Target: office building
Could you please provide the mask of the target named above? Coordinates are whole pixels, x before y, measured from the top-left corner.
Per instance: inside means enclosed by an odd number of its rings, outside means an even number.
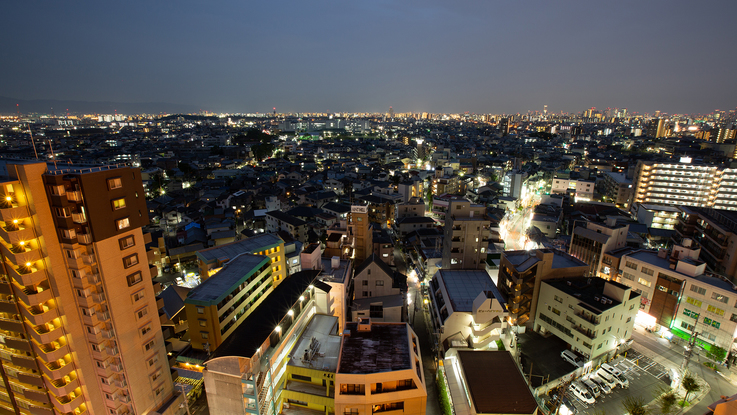
[[[480,415],[536,415],[540,413],[537,402],[531,391],[525,378],[511,354],[506,351],[483,351],[451,350],[444,360],[444,366],[448,383],[448,387],[454,409],[457,414]]]
[[[549,278],[578,277],[589,274],[589,266],[582,261],[570,255],[560,251],[549,249],[540,249],[533,251],[506,251],[502,253],[498,276],[497,286],[506,303],[509,325],[531,327],[535,315],[541,283]]]
[[[1,313],[0,330],[3,340],[0,346],[0,408],[8,413],[31,414],[109,414],[142,413],[176,414],[182,398],[173,390],[159,318],[160,303],[151,279],[157,268],[148,266],[145,245],[151,239],[141,231],[148,219],[140,169],[116,166],[47,168],[46,163],[7,160],[0,163],[0,248],[2,259],[0,270]]]
[[[335,375],[335,414],[369,415],[384,412],[399,412],[410,415],[424,415],[426,411],[427,393],[422,360],[417,336],[407,323],[375,323],[368,319],[362,319],[357,322],[347,324],[343,334],[337,373]]]
[[[534,330],[543,334],[551,333],[566,342],[572,350],[591,360],[603,355],[618,352],[620,347],[631,337],[640,303],[640,296],[629,287],[623,284],[594,277],[548,279],[542,282],[534,323]]]
[[[489,244],[490,226],[490,220],[486,213],[486,207],[482,205],[473,205],[467,200],[450,200],[445,219],[443,246],[443,269],[485,269],[487,252]]]

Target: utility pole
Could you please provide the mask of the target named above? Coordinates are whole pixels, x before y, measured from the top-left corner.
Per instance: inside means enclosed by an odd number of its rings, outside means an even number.
[[[191,415],[190,409],[189,407],[187,394],[184,389],[184,385],[182,384],[178,385],[180,386],[182,393],[184,397],[184,405],[186,409],[187,414],[190,415]]]
[[[691,338],[687,343],[685,347],[684,358],[680,370],[683,375],[688,367],[688,365],[693,354],[693,349],[695,345],[699,333],[695,331],[696,326],[698,323],[698,315],[696,321],[692,329]]]

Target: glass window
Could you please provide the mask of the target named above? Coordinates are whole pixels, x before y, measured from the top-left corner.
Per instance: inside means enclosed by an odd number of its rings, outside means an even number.
[[[123,263],[125,268],[128,268],[138,264],[138,254],[134,254],[123,258]]]
[[[122,181],[120,177],[116,177],[118,178],[111,178],[107,180],[109,190],[117,189],[122,187]]]
[[[729,298],[723,295],[716,292],[713,292],[711,298],[722,303],[727,304],[729,300]]]
[[[114,210],[117,210],[125,208],[126,206],[125,198],[119,198],[121,199],[116,199],[112,201],[112,205]]]
[[[136,272],[136,273],[129,275],[127,278],[128,285],[131,286],[135,285],[141,282],[142,280],[142,276],[141,272]]]
[[[116,221],[116,227],[118,230],[122,230],[127,228],[130,227],[130,223],[128,218],[124,218]]]

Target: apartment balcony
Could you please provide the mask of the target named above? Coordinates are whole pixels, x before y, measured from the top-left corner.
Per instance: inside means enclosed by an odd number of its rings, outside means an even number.
[[[36,360],[32,358],[25,356],[15,355],[11,355],[11,363],[16,366],[18,366],[30,370],[34,371],[38,371],[38,365]]]
[[[67,191],[66,194],[68,200],[74,202],[82,202],[82,195],[81,191]]]
[[[83,263],[87,265],[91,266],[96,264],[96,258],[92,255],[87,254],[83,254],[82,257]]]
[[[64,379],[58,380],[51,380],[44,377],[45,387],[55,395],[58,396],[68,395],[70,393],[80,386],[78,378],[71,379],[71,377],[68,382]]]
[[[79,278],[73,277],[72,280],[74,288],[85,289],[94,286],[98,285],[101,281],[100,277],[98,273],[91,273],[83,275]]]
[[[49,404],[51,403],[49,399],[48,395],[45,390],[40,390],[24,389],[22,394],[24,398],[37,402],[45,404]]]
[[[9,319],[0,317],[0,329],[1,329],[18,333],[23,333],[24,331],[23,322],[18,319]]]
[[[47,344],[39,344],[35,342],[32,342],[33,348],[38,356],[42,358],[46,362],[50,362],[57,361],[65,356],[70,353],[70,349],[68,345],[63,345],[58,341],[53,341]]]
[[[61,324],[55,325],[49,322],[41,325],[35,326],[32,330],[28,330],[32,338],[40,344],[45,344],[50,343],[58,339],[64,335],[63,330]]]
[[[7,223],[13,223],[14,220],[18,221],[29,216],[27,206],[11,206],[9,207],[0,207],[0,220]]]
[[[44,303],[52,299],[53,295],[48,285],[48,281],[36,286],[31,286],[21,287],[16,284],[12,284],[13,292],[15,296],[28,306],[36,305]]]
[[[106,301],[105,295],[102,293],[93,293],[87,296],[83,297],[77,296],[78,304],[83,307],[87,308],[91,308],[95,305],[103,303]]]
[[[49,407],[33,405],[34,404],[29,404],[27,410],[29,414],[34,415],[54,415],[55,413],[50,403],[49,402]],[[22,407],[21,412],[22,414],[24,410]],[[76,415],[82,415],[80,414],[73,414]]]
[[[497,317],[491,320],[491,321],[484,325],[479,325],[472,322],[470,325],[471,329],[472,335],[479,337],[487,334],[496,329],[501,329],[504,322]]]
[[[47,323],[58,317],[59,317],[58,310],[56,308],[52,308],[44,304],[39,305],[35,305],[30,307],[20,307],[22,316],[28,320],[31,324],[35,326]]]
[[[82,213],[72,213],[72,220],[74,223],[81,224],[87,223],[87,221],[86,214]]]
[[[21,266],[28,263],[34,263],[42,258],[40,250],[35,248],[31,248],[28,244],[22,246],[20,245],[8,245],[4,243],[0,243],[0,249],[7,259],[17,266]]]
[[[5,224],[0,226],[0,238],[10,244],[17,244],[22,241],[27,241],[31,240],[35,237],[32,228],[24,226],[22,220],[16,220],[16,223],[12,222],[5,222]]]
[[[22,383],[36,386],[41,388],[45,387],[44,381],[41,375],[26,373],[21,372],[17,372],[17,377],[18,381]]]
[[[72,392],[68,395],[56,396],[51,400],[56,410],[63,413],[70,413],[84,402],[84,398],[82,393],[74,394],[76,393]]]
[[[91,234],[83,233],[77,233],[77,239],[80,244],[84,244],[87,245],[91,244],[93,242]]]
[[[104,312],[98,312],[91,316],[82,315],[82,320],[85,325],[91,326],[95,326],[103,323],[110,320],[110,314],[109,310]]]
[[[17,267],[13,265],[6,263],[6,269],[8,270],[8,274],[20,285],[26,286],[39,284],[46,280],[47,276],[43,269],[38,268],[32,265],[30,267],[25,265],[25,263]]]
[[[69,375],[74,369],[74,365],[70,363],[59,364],[59,361],[54,361],[48,364],[44,364],[38,365],[41,367],[43,374],[53,381],[63,380],[64,376]]]
[[[599,319],[594,316],[588,316],[581,312],[573,312],[573,319],[582,327],[588,330],[594,330],[599,323]]]
[[[119,348],[116,346],[106,347],[105,352],[110,356],[118,356],[119,354]]]
[[[26,352],[30,352],[33,351],[31,344],[29,340],[21,338],[6,336],[5,339],[5,345],[10,348]]]
[[[721,233],[712,229],[699,227],[698,230],[700,230],[705,236],[716,244],[723,247],[728,247],[728,237]]]
[[[0,299],[0,312],[3,312],[11,314],[17,314],[18,312],[16,304],[12,301],[8,301]]]
[[[573,329],[587,338],[591,340],[595,339],[595,332],[594,332],[583,327],[575,324],[570,324]]]

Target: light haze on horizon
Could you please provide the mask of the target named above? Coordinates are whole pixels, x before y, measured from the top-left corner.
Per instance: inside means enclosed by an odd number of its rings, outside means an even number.
[[[737,11],[736,1],[574,1],[560,2],[538,1],[321,1],[130,1],[122,2],[6,2],[0,29],[3,39],[0,95],[20,99],[49,99],[130,102],[166,102],[189,105],[214,112],[269,112],[273,106],[280,112],[386,112],[391,105],[396,112],[474,113],[511,113],[541,110],[546,103],[550,112],[579,112],[587,108],[626,107],[630,112],[701,113],[737,107],[733,21]]]

